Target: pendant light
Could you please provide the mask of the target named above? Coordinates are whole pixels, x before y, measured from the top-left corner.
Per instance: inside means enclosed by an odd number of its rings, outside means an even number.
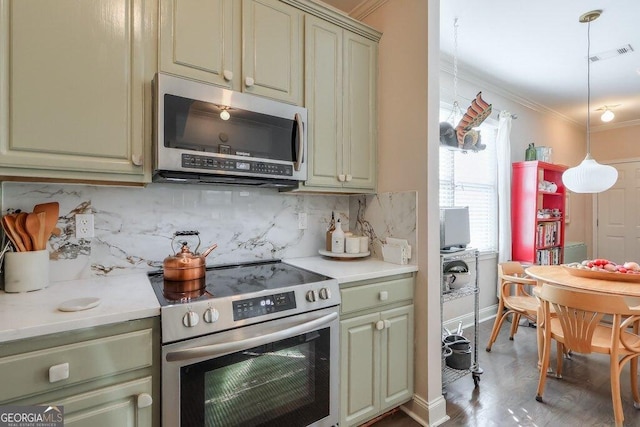
[[[612,187],[616,183],[618,172],[614,167],[600,164],[590,156],[590,62],[590,23],[601,16],[602,10],[595,10],[586,13],[580,16],[579,22],[583,23],[587,23],[587,128],[587,153],[585,159],[576,167],[571,168],[565,171],[562,176],[562,180],[565,186],[571,191],[578,193],[597,193],[605,191]]]
[[[615,116],[614,112],[608,107],[606,106],[605,105],[603,114],[601,116],[601,120],[604,122],[609,122],[613,120]]]

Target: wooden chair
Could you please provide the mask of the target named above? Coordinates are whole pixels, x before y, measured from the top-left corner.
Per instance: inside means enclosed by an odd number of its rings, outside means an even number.
[[[622,426],[624,417],[621,400],[620,383],[620,375],[624,365],[630,361],[630,382],[635,408],[640,409],[640,393],[638,389],[638,356],[640,356],[640,337],[638,333],[638,323],[640,319],[640,304],[630,308],[628,303],[631,299],[623,296],[583,291],[545,283],[537,293],[542,304],[542,319],[539,319],[538,327],[542,329],[543,341],[543,354],[536,400],[541,402],[547,376],[551,349],[551,338],[557,341],[557,377],[562,378],[562,365],[564,348],[569,348],[575,353],[588,354],[592,352],[610,354],[611,392],[616,426]],[[604,315],[611,315],[612,321],[611,325],[600,323]],[[549,313],[554,309],[553,316]],[[637,298],[634,304],[638,304]]]
[[[536,280],[526,277],[524,269],[520,263],[511,261],[498,264],[498,276],[500,283],[500,293],[498,310],[486,351],[490,353],[492,345],[495,341],[503,323],[508,316],[512,315],[512,322],[509,339],[512,340],[517,331],[518,325],[522,316],[526,317],[533,322],[536,322],[537,314],[539,303],[535,296],[529,293],[528,286],[536,286]]]

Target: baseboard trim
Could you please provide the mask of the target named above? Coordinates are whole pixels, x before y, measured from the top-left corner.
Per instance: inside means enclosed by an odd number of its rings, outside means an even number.
[[[468,313],[461,316],[448,320],[443,323],[443,328],[446,328],[453,332],[456,329],[461,321],[464,329],[474,326],[474,313]],[[479,310],[478,322],[481,323],[488,320],[495,318],[497,313],[498,305],[496,304]]]
[[[450,419],[446,412],[446,401],[442,395],[439,396],[431,402],[428,402],[419,396],[414,395],[412,400],[401,406],[401,410],[421,425],[426,427],[430,426],[435,427],[440,425]]]

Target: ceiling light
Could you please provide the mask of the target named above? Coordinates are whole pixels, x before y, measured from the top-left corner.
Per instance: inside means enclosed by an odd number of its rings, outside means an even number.
[[[220,118],[225,121],[230,119],[230,114],[227,109],[223,109],[220,113]]]
[[[563,173],[562,180],[565,186],[571,191],[578,193],[597,193],[605,191],[613,186],[617,180],[618,171],[613,167],[608,165],[601,165],[590,156],[590,118],[589,120],[590,109],[590,23],[601,15],[602,10],[595,10],[586,13],[580,16],[579,22],[588,24],[587,31],[587,140],[587,153],[585,159],[576,167],[570,168]]]
[[[609,122],[613,120],[615,116],[615,115],[612,110],[611,110],[607,107],[606,106],[603,113],[601,116],[601,120],[604,122]]]

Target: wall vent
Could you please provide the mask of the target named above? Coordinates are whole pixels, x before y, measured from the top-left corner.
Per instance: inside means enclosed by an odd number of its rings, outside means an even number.
[[[629,43],[621,47],[607,51],[595,54],[589,57],[590,62],[595,62],[603,60],[608,59],[628,53],[635,51]]]

